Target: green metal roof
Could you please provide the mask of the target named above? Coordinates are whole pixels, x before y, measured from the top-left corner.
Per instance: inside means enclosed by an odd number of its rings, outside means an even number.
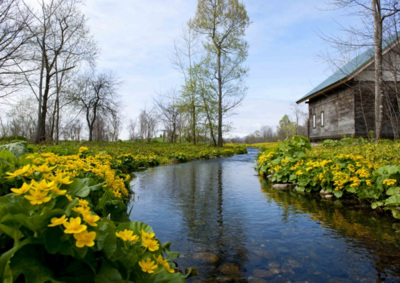
[[[313,95],[343,80],[343,83],[346,78],[348,78],[355,73],[374,59],[374,48],[372,47],[354,58],[333,74],[314,88],[295,103],[300,103],[306,100]],[[382,45],[384,51],[385,50],[395,41],[396,41],[397,37],[391,40],[384,41]]]

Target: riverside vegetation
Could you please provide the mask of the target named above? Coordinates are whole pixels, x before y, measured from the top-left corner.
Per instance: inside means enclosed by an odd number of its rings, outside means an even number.
[[[245,146],[228,146],[221,149],[206,146],[154,144],[148,145],[137,143],[91,143],[84,145],[77,143],[66,143],[61,146],[27,146],[23,142],[9,151],[5,149],[0,152],[0,281],[7,282],[22,280],[29,282],[62,282],[74,280],[85,282],[107,282],[111,281],[138,282],[184,282],[187,277],[196,273],[191,269],[186,269],[184,274],[178,271],[173,261],[179,254],[170,250],[170,242],[162,243],[158,240],[150,226],[142,222],[130,221],[127,205],[133,192],[129,185],[131,178],[130,173],[139,169],[172,162],[183,162],[194,159],[226,156],[246,152]]]
[[[394,218],[400,219],[400,157],[398,153],[400,149],[400,143],[384,140],[374,143],[361,138],[357,139],[345,138],[339,141],[327,140],[320,145],[312,147],[308,139],[304,137],[296,136],[290,140],[280,143],[277,147],[268,149],[259,156],[257,168],[261,176],[268,177],[273,183],[291,183],[296,185],[295,190],[302,192],[318,192],[331,193],[337,198],[355,198],[360,201],[369,203],[373,209],[390,211]]]

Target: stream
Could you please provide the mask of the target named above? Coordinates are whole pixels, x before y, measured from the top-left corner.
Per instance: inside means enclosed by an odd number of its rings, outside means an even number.
[[[199,276],[188,279],[188,282],[379,282],[400,282],[400,222],[388,216],[379,214],[353,201],[342,202],[322,199],[319,195],[302,194],[292,191],[282,191],[271,188],[271,184],[261,180],[254,169],[258,151],[250,147],[247,154],[224,158],[198,161],[152,168],[136,173],[137,177],[132,183],[135,193],[132,206],[131,220],[149,223],[161,242],[172,241],[171,250],[179,252],[180,256],[175,260],[181,270],[191,266],[197,269]]]

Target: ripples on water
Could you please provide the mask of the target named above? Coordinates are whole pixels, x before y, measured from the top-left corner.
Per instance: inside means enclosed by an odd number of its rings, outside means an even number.
[[[257,150],[249,148],[249,153],[228,158],[216,159],[152,168],[138,174],[138,179],[134,181],[135,198],[133,202],[132,220],[142,221],[151,225],[161,242],[172,241],[172,250],[180,252],[180,257],[177,262],[182,270],[187,267],[196,267],[201,276],[189,280],[194,282],[207,280],[230,281],[279,282],[283,281],[334,282],[375,282],[385,278],[391,282],[400,280],[400,224],[390,218],[381,216],[350,203],[344,205],[338,201],[334,202],[323,200],[318,196],[306,196],[295,192],[279,191],[270,188],[269,184],[260,180],[254,169]]]

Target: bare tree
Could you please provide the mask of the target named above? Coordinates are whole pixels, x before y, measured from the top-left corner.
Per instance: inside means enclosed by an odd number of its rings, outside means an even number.
[[[155,106],[156,106],[160,115],[159,116],[164,124],[164,130],[167,134],[170,143],[175,143],[177,140],[177,132],[179,129],[180,123],[179,123],[181,116],[181,108],[178,102],[178,96],[176,90],[171,89],[166,96],[162,97],[161,96],[157,99],[154,99]],[[192,132],[193,133],[193,128],[191,128]],[[193,123],[191,126],[193,127]]]
[[[50,99],[53,94],[59,97],[63,81],[63,73],[69,72],[78,67],[78,63],[88,54],[93,54],[92,44],[87,43],[92,42],[87,29],[85,19],[79,8],[80,0],[41,0],[39,3],[39,10],[34,9],[25,2],[23,2],[28,10],[33,19],[32,23],[26,27],[33,39],[30,42],[30,61],[19,64],[19,68],[25,71],[24,76],[30,89],[36,97],[38,102],[38,118],[35,142],[40,142],[46,139],[46,125]],[[58,99],[56,97],[56,109],[60,109],[57,105]]]
[[[36,110],[33,104],[31,99],[22,99],[13,106],[7,114],[8,117],[7,122],[8,131],[9,135],[16,136],[23,136],[29,139],[33,140],[35,135],[36,119],[35,120]]]
[[[75,95],[75,101],[81,108],[85,115],[86,122],[88,127],[89,137],[89,141],[93,141],[93,135],[96,123],[99,116],[103,116],[97,127],[98,130],[100,124],[104,123],[104,117],[108,115],[116,115],[120,106],[118,99],[117,88],[119,83],[116,77],[110,73],[103,72],[103,73],[87,75],[81,77],[77,84],[77,88]]]
[[[136,132],[135,129],[136,131],[137,122],[136,120],[130,119],[129,121],[128,128],[129,136],[129,140],[133,141],[136,140],[137,134],[136,136]]]
[[[151,139],[155,136],[156,132],[157,122],[157,117],[154,111],[148,111],[145,109],[143,109],[140,114],[139,117],[139,130],[140,138],[143,140],[147,140],[147,142],[151,142]]]
[[[19,86],[21,82],[17,65],[23,62],[25,58],[25,54],[23,48],[30,39],[32,35],[30,35],[25,32],[28,25],[30,25],[31,16],[20,6],[20,0],[0,0],[0,93],[0,97],[4,97],[9,94],[15,91],[15,87]]]

